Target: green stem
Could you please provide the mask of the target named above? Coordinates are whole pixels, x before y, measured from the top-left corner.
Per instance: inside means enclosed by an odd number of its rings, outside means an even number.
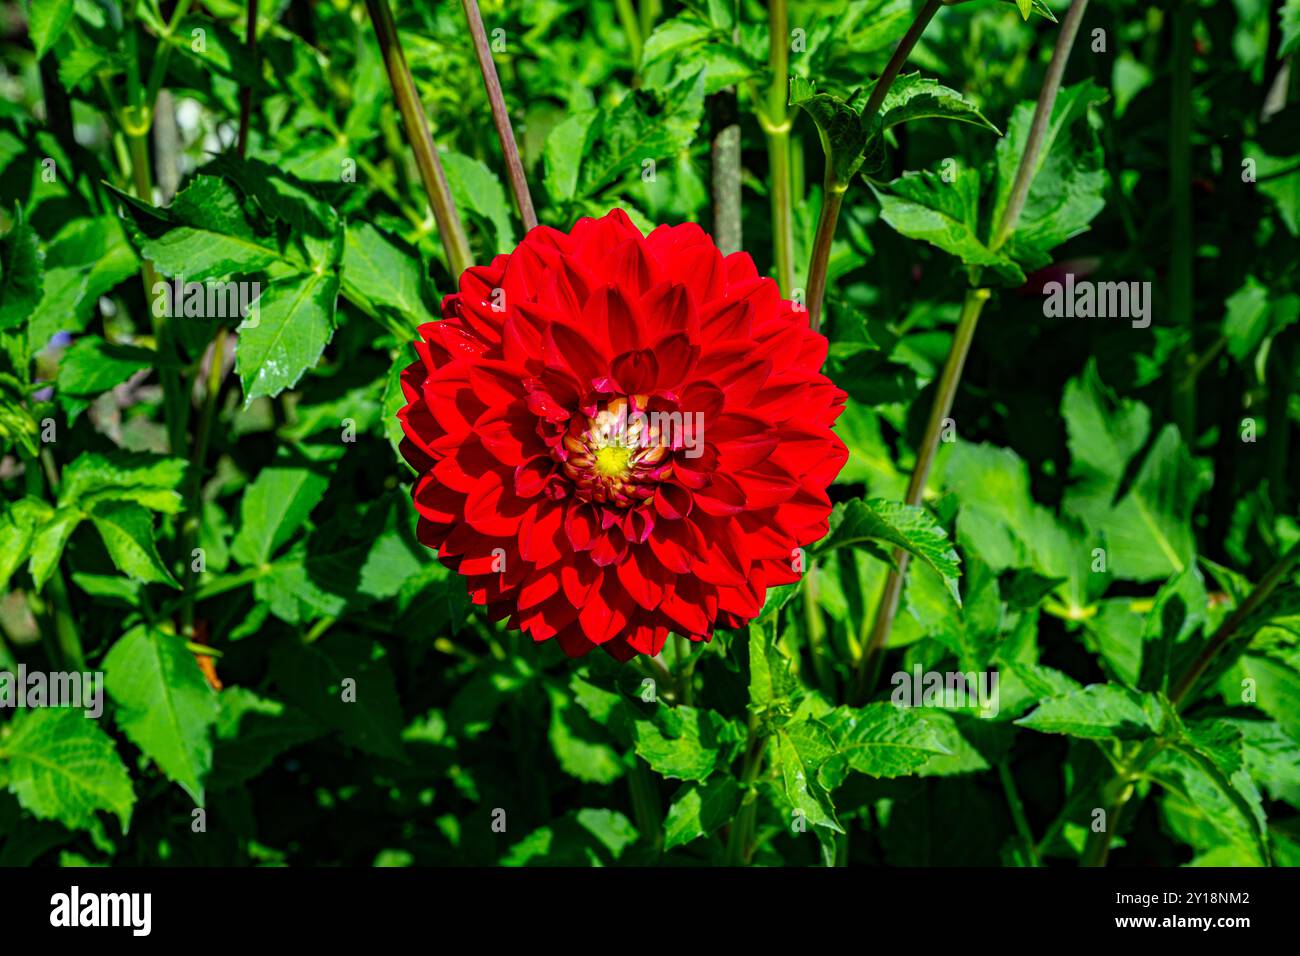
[[[938,446],[944,421],[949,415],[981,312],[990,295],[990,291],[981,287],[967,290],[949,354],[938,384],[926,428],[920,443],[905,500],[910,506],[919,506],[923,499],[924,491]],[[859,657],[852,699],[859,702],[867,692],[874,657],[883,650],[897,612],[908,562],[908,553],[900,549],[894,552],[894,565],[888,573],[877,610],[871,635]]]
[[[204,400],[191,457],[186,512],[182,520],[182,560],[185,564],[185,598],[182,610],[182,633],[187,636],[192,635],[194,616],[196,574],[193,570],[193,551],[202,537],[203,510],[202,495],[204,471],[218,396],[221,388],[225,359],[226,329],[219,328],[213,340]]]
[[[453,201],[443,168],[431,136],[417,90],[402,49],[388,0],[366,0],[400,114],[435,218],[453,277],[458,277],[472,265],[472,256],[463,226]]]
[[[814,332],[819,331],[821,314],[830,255],[837,223],[847,184],[841,186],[833,183],[828,164],[827,175],[814,245],[810,264],[807,297],[810,327]]]
[[[1300,542],[1290,548],[1270,569],[1235,610],[1218,628],[1172,688],[1168,699],[1175,708],[1179,707],[1195,689],[1211,664],[1235,638],[1242,636],[1243,626],[1281,584],[1287,580],[1300,564]],[[1122,763],[1122,769],[1103,790],[1106,805],[1105,830],[1091,832],[1081,860],[1082,867],[1104,866],[1108,858],[1112,834],[1117,832],[1120,815],[1133,792],[1133,783],[1166,744],[1164,740],[1149,740],[1140,745]]]
[[[246,85],[240,88],[240,109],[237,144],[237,154],[241,159],[246,156],[251,118],[252,96],[253,91],[251,85]],[[257,64],[257,40],[258,0],[247,0],[247,18],[245,44],[246,52],[250,62]]]
[[[727,845],[726,862],[730,867],[747,865],[752,849],[751,845],[756,824],[758,804],[758,792],[754,784],[760,771],[767,744],[767,738],[758,734],[757,718],[751,717],[741,778],[743,794],[741,805],[732,821]]]
[[[1004,761],[998,764],[999,776],[1017,832],[1023,843],[1027,858],[1031,866],[1036,867],[1041,865],[1033,836],[1008,763]]]
[[[1194,390],[1178,388],[1184,372],[1193,364],[1193,237],[1191,203],[1191,137],[1192,115],[1191,88],[1194,10],[1190,3],[1182,3],[1173,10],[1173,48],[1171,74],[1171,109],[1169,143],[1169,185],[1171,209],[1171,254],[1169,270],[1171,322],[1182,332],[1182,341],[1175,356],[1173,383],[1173,416],[1185,441],[1192,443],[1196,436],[1196,395]]]
[[[474,45],[496,129],[505,160],[509,183],[526,232],[538,226],[538,222],[495,65],[477,0],[461,0]]]
[[[69,670],[83,670],[85,658],[65,581],[60,566],[61,556],[55,563],[44,589],[50,604],[50,626],[52,630],[54,650],[63,667]],[[40,462],[36,456],[23,455],[25,483],[27,496],[42,499],[45,495],[45,482]],[[57,488],[57,479],[51,482],[51,488]],[[55,658],[56,654],[52,652],[51,659]]]
[[[942,0],[927,0],[895,50],[875,85],[862,114],[868,118],[875,115],[881,108],[888,92],[913,48],[923,32],[942,5]]]
[[[789,64],[788,18],[786,0],[770,0],[768,5],[769,21],[769,56],[772,74],[765,105],[756,104],[759,121],[766,135],[769,162],[771,223],[776,279],[783,295],[790,296],[793,292],[795,281],[793,255],[793,191],[791,169],[790,130],[792,125],[788,108]]]
[[[635,753],[632,757],[632,765],[628,772],[629,787],[637,829],[647,844],[657,853],[662,850],[663,840],[662,819],[659,794],[647,764]]]
[[[1089,0],[1073,0],[1060,26],[1052,56],[1037,99],[1029,133],[1020,160],[1007,204],[993,234],[990,248],[996,251],[1009,239],[1016,227],[1039,167],[1040,152],[1050,125],[1051,116],[1074,41]]]
[[[633,72],[639,71],[643,47],[642,39],[638,15],[632,4],[631,0],[616,0],[616,10],[628,40],[632,61],[634,65]]]

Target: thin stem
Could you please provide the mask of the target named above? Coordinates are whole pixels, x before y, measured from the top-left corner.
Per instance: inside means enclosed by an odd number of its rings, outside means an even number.
[[[186,513],[183,519],[183,527],[181,556],[186,568],[185,596],[182,611],[182,633],[188,636],[192,631],[196,596],[195,587],[197,575],[193,570],[192,552],[202,536],[203,514],[202,492],[204,471],[218,396],[221,388],[225,361],[226,329],[219,328],[212,342],[210,362],[203,404],[191,457]]]
[[[54,648],[63,667],[70,670],[84,670],[84,654],[66,585],[60,566],[61,557],[55,561],[50,577],[43,588],[50,599],[50,619]],[[26,494],[34,498],[43,498],[45,494],[45,477],[37,457],[23,454]],[[57,477],[50,484],[51,489],[57,489]]]
[[[1193,233],[1191,203],[1191,137],[1192,115],[1191,88],[1194,8],[1186,2],[1173,8],[1173,50],[1171,74],[1171,107],[1169,142],[1169,185],[1172,214],[1170,224],[1171,246],[1169,273],[1171,323],[1182,331],[1182,341],[1175,355],[1174,369],[1189,369],[1193,363],[1193,301],[1194,289],[1193,266]],[[1172,412],[1184,440],[1194,442],[1196,426],[1196,392],[1178,387],[1181,374],[1173,375]]]
[[[1235,638],[1241,635],[1243,626],[1269,597],[1300,565],[1300,543],[1296,543],[1278,560],[1228,618],[1221,624],[1173,687],[1168,698],[1174,707],[1179,707],[1195,689],[1211,664]],[[1091,832],[1081,860],[1083,866],[1104,866],[1108,858],[1112,834],[1117,832],[1121,812],[1133,793],[1133,782],[1165,745],[1165,740],[1149,740],[1140,745],[1122,765],[1122,771],[1102,790],[1106,806],[1106,830]]]
[[[1031,866],[1036,867],[1041,865],[1033,836],[1008,763],[1004,761],[998,764],[999,776],[1016,829],[1024,845],[1025,852]]]
[[[828,155],[822,201],[810,265],[806,300],[809,313],[810,326],[813,331],[819,331],[830,254],[844,194],[850,183],[836,180]],[[912,50],[942,4],[942,0],[927,0],[894,51],[884,71],[877,80],[862,114],[869,118],[880,110],[888,93]]]
[[[526,232],[536,227],[538,222],[508,113],[477,0],[461,0],[462,5],[470,30],[497,132],[505,159],[509,181]]]
[[[186,441],[186,422],[188,407],[173,346],[168,309],[150,309],[156,348],[159,357],[158,370],[164,394],[164,411],[171,454],[182,454]],[[148,128],[138,133],[127,133],[135,192],[140,199],[152,203],[152,185],[148,144]],[[146,304],[151,303],[158,275],[151,260],[144,258],[140,262]]]
[[[948,417],[983,306],[990,296],[990,291],[981,287],[967,290],[946,363],[941,374],[925,431],[918,449],[917,458],[907,490],[906,504],[920,506],[939,442],[944,420]],[[888,573],[877,610],[872,633],[858,660],[853,700],[861,700],[866,692],[873,659],[884,647],[897,612],[908,562],[908,553],[900,549],[894,552],[894,566]]]
[[[862,114],[869,118],[879,111],[893,83],[921,35],[942,4],[942,0],[928,0],[922,8],[899,43],[875,85]]]
[[[996,251],[1009,239],[1015,229],[1039,167],[1039,159],[1063,76],[1088,0],[1073,0],[1061,24],[1052,56],[1036,103],[1029,134],[1024,147],[1008,201],[992,238],[991,249]]]
[[[788,126],[784,130],[767,133],[767,145],[771,180],[770,191],[771,222],[776,280],[783,295],[790,296],[794,288],[792,189],[790,171],[790,140]]]
[[[444,171],[430,133],[422,106],[399,40],[391,9],[387,0],[366,0],[400,114],[434,215],[453,276],[458,277],[472,265],[472,257],[462,222],[454,204]]]
[[[714,241],[724,256],[741,250],[742,244],[741,193],[741,130],[736,118],[736,94],[733,88],[717,93],[712,99],[713,136],[711,146],[711,185]]]
[[[628,40],[635,73],[639,69],[643,48],[643,44],[638,14],[634,8],[631,0],[616,0],[616,9]]]
[[[1269,570],[1247,597],[1220,626],[1171,691],[1170,700],[1176,707],[1191,692],[1214,659],[1239,632],[1243,624],[1290,574],[1300,562],[1300,543],[1297,543]]]
[[[819,331],[831,249],[838,219],[846,188],[839,188],[831,184],[828,171],[810,265],[807,295],[810,327],[814,332]]]
[[[629,787],[637,829],[647,844],[657,853],[662,849],[663,843],[662,819],[659,794],[645,762],[635,753],[632,757],[632,765],[628,772]]]
[[[793,192],[791,172],[790,137],[791,122],[788,109],[789,59],[788,18],[786,0],[770,0],[768,5],[769,19],[769,55],[772,73],[765,106],[757,104],[759,122],[766,134],[769,163],[771,223],[776,278],[782,294],[792,295],[795,281],[793,257]]]
[[[767,737],[758,735],[758,724],[756,719],[751,717],[741,778],[743,794],[741,805],[731,824],[726,853],[726,863],[730,866],[742,866],[747,864],[752,851],[751,844],[756,823],[758,804],[758,794],[754,784],[760,771],[767,744]]]
[[[253,92],[251,84],[240,88],[240,112],[237,145],[237,156],[242,159],[246,156],[251,118],[252,96]],[[256,47],[257,43],[258,0],[248,0],[247,5],[246,49],[250,63],[257,63]]]

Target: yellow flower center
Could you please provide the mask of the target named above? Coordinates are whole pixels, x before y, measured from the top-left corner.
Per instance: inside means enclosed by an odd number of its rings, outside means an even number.
[[[608,445],[596,451],[594,462],[594,470],[601,476],[607,478],[616,478],[625,475],[628,470],[632,449],[622,445]]]

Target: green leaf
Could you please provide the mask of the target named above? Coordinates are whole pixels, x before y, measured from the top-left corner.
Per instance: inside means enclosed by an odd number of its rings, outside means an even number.
[[[92,829],[96,826],[95,811],[106,810],[117,816],[125,833],[129,826],[135,796],[128,773],[118,754],[113,739],[79,711],[53,708],[17,711],[7,736],[0,736],[0,767],[7,769],[8,787],[23,807],[40,819],[56,819],[71,829]]]
[[[295,746],[319,736],[322,732],[321,726],[300,711],[286,706],[282,702],[262,697],[243,687],[226,687],[218,697],[220,708],[215,725],[216,740],[209,783],[211,790],[226,789],[253,778],[268,768],[276,757]]]
[[[333,318],[339,286],[338,276],[326,273],[308,273],[269,282],[256,302],[252,314],[239,327],[236,368],[243,384],[246,408],[257,397],[273,397],[296,384],[305,372],[317,363],[333,333]]]
[[[43,296],[43,255],[36,232],[25,220],[22,207],[16,204],[12,228],[0,239],[0,332],[21,325],[32,313]]]
[[[960,574],[959,559],[943,529],[931,515],[922,508],[879,499],[855,499],[836,508],[831,520],[831,533],[816,549],[818,554],[842,547],[864,547],[883,560],[890,560],[886,552],[879,549],[880,545],[902,549],[925,563],[941,576],[955,603],[961,604],[957,583]]]
[[[797,75],[790,78],[789,105],[802,108],[815,121],[827,163],[828,173],[827,181],[830,188],[841,192],[847,189],[854,175],[865,163],[868,144],[880,133],[880,123],[878,117],[864,117],[862,113],[865,103],[855,103],[824,92],[817,92],[813,83]]]
[[[721,776],[704,783],[688,782],[676,793],[669,807],[664,825],[665,842],[663,847],[667,851],[713,834],[732,819],[740,805],[741,791],[736,779],[726,776]]]
[[[443,152],[441,157],[453,199],[459,209],[477,215],[492,226],[495,241],[488,245],[499,253],[507,253],[515,246],[515,239],[511,216],[511,208],[500,180],[482,161],[454,152]]]
[[[53,573],[69,538],[85,516],[78,508],[60,507],[53,512],[45,523],[36,530],[31,547],[31,559],[29,570],[38,589],[44,587]]]
[[[544,147],[544,184],[552,199],[558,201],[573,199],[576,195],[579,175],[584,157],[590,149],[593,132],[599,129],[602,115],[598,109],[571,114],[555,126],[548,135]]]
[[[933,725],[926,720],[921,709],[900,707],[888,702],[878,702],[856,709],[841,707],[824,720],[834,737],[836,753],[823,773],[823,778],[833,789],[850,769],[873,777],[889,778],[911,774],[935,756],[950,753],[937,736]]]
[[[97,335],[89,335],[80,338],[72,344],[60,359],[57,386],[60,391],[74,396],[94,396],[113,388],[125,381],[138,371],[156,364],[158,357],[154,350],[109,343]]]
[[[171,514],[180,513],[184,503],[180,490],[185,482],[188,464],[184,459],[141,453],[113,452],[108,454],[82,453],[65,468],[59,503],[88,510],[99,501],[129,501],[153,510]]]
[[[1092,684],[1043,701],[1036,709],[1014,722],[1039,732],[1061,734],[1088,739],[1136,739],[1148,737],[1161,732],[1165,719],[1163,708],[1155,695],[1140,693],[1115,684]]]
[[[104,661],[107,690],[117,705],[116,719],[123,732],[174,782],[180,785],[200,807],[204,804],[204,784],[212,765],[213,746],[211,732],[221,705],[182,638],[143,623],[131,629],[111,647]]]
[[[624,774],[624,767],[618,752],[611,746],[602,728],[588,717],[581,707],[576,706],[565,690],[556,686],[547,686],[551,708],[551,717],[548,735],[552,749],[562,769],[571,776],[588,783],[608,784]]]
[[[90,516],[99,533],[110,556],[117,567],[132,578],[147,583],[160,583],[179,588],[179,584],[164,564],[156,548],[152,516],[146,507],[130,501],[103,501],[91,508]]]
[[[818,721],[808,720],[787,725],[777,732],[771,743],[773,749],[772,762],[779,776],[783,794],[792,808],[809,823],[840,833],[845,832],[837,819],[834,806],[829,793],[819,780],[818,774],[822,765],[835,754],[835,746],[829,730]]]
[[[29,13],[28,20],[28,29],[35,51],[37,60],[41,59],[58,41],[66,29],[72,17],[75,5],[74,0],[28,0]]]
[[[899,75],[887,94],[881,108],[883,129],[887,129],[901,123],[919,119],[945,119],[981,126],[1000,134],[996,126],[987,119],[976,106],[965,99],[960,93],[918,73]]]
[[[240,503],[241,525],[232,545],[232,556],[242,564],[255,566],[265,564],[293,535],[303,524],[325,493],[329,480],[326,474],[300,466],[275,465],[261,470],[255,480],[246,488]]]
[[[749,692],[750,707],[757,712],[763,712],[773,708],[782,709],[789,696],[798,686],[790,668],[790,662],[778,648],[775,640],[776,616],[764,614],[755,623],[750,624],[748,646],[750,671]]]
[[[651,719],[641,719],[634,722],[635,751],[661,776],[685,780],[705,781],[715,769],[725,765],[733,756],[741,738],[738,728],[715,711],[680,706],[671,708],[658,703]]]
[[[343,295],[372,314],[382,308],[391,309],[413,327],[426,322],[433,321],[435,317],[426,304],[426,290],[428,283],[422,259],[416,250],[382,232],[368,223],[350,223],[346,233],[340,277]]]
[[[1091,362],[1082,377],[1068,384],[1062,402],[1072,456],[1070,474],[1076,480],[1066,491],[1063,509],[1106,537],[1107,569],[1120,579],[1138,581],[1164,580],[1186,568],[1194,558],[1196,548],[1190,520],[1202,487],[1199,474],[1175,426],[1167,425],[1152,444],[1126,494],[1123,488],[1131,459],[1146,444],[1150,415],[1145,406],[1129,401],[1116,401],[1105,391]]]
[[[638,89],[630,92],[588,132],[592,146],[583,161],[576,195],[586,197],[593,196],[628,173],[641,170],[645,160],[660,162],[667,161],[692,142],[703,115],[704,97],[704,76],[700,74],[690,80],[684,80],[663,94]]]
[[[45,502],[35,498],[23,498],[7,504],[0,520],[0,592],[7,592],[10,578],[30,555],[37,528],[43,525],[53,512]]]
[[[1087,120],[1088,105],[1104,100],[1107,94],[1089,80],[1061,90],[1054,105],[1038,157],[1027,199],[1010,239],[1000,252],[1008,252],[1024,269],[1038,269],[1051,262],[1050,250],[1083,231],[1105,205],[1104,195],[1106,179],[1101,150]],[[986,235],[990,235],[1005,214],[1020,161],[1029,136],[1035,104],[1029,101],[1020,103],[1013,112],[1006,135],[996,144],[993,182],[994,201]]]
[[[889,184],[886,191],[876,190],[881,206],[881,217],[901,235],[931,243],[971,267],[991,267],[1016,285],[1023,281],[1023,272],[1005,253],[992,251],[979,236],[980,178],[976,170],[957,166],[951,182],[928,170],[907,173]]]
[[[350,636],[328,635],[315,643],[305,646],[293,641],[278,644],[271,655],[271,676],[286,701],[341,734],[343,742],[375,756],[400,762],[406,760],[400,737],[404,723],[401,704],[392,670],[385,659],[372,656],[371,641],[355,641]]]
[[[27,338],[30,351],[41,352],[57,332],[82,330],[91,317],[100,298],[126,279],[138,275],[139,262],[118,220],[110,215],[92,219],[77,219],[67,223],[46,247],[44,267],[43,293],[28,323]]]

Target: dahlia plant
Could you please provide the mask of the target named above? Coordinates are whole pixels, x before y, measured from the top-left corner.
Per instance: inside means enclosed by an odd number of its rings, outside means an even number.
[[[1112,0],[569,0],[246,4],[237,0],[6,0],[0,154],[0,864],[412,865],[1293,864],[1300,860],[1300,658],[1294,477],[1300,332],[1295,4],[1127,4]]]

